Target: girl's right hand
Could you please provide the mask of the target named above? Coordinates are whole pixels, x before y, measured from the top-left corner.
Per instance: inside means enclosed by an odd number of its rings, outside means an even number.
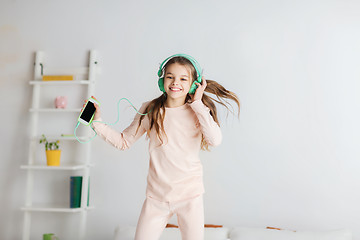
[[[100,107],[98,104],[94,103],[94,105],[96,109],[94,116],[94,120],[99,120],[101,118],[101,114]],[[93,95],[92,98],[95,98],[93,99],[97,100]]]

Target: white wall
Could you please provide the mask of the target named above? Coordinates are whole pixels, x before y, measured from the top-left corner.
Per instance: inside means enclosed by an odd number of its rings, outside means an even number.
[[[206,223],[261,227],[271,226],[299,230],[322,230],[349,228],[353,230],[355,239],[360,240],[360,173],[359,83],[360,73],[360,2],[353,0],[321,0],[269,1],[263,0],[221,1],[41,1],[1,0],[0,6],[0,104],[3,115],[1,119],[0,203],[1,209],[0,239],[21,239],[23,217],[19,208],[24,204],[25,172],[18,167],[27,161],[27,122],[32,90],[28,83],[32,77],[35,50],[46,51],[50,65],[86,65],[88,49],[98,49],[101,58],[100,63],[103,71],[97,87],[97,97],[101,100],[104,120],[115,120],[117,100],[122,97],[129,97],[136,106],[158,95],[156,72],[160,62],[171,54],[182,52],[195,56],[203,67],[205,76],[216,80],[239,95],[242,105],[240,121],[222,111],[221,116],[224,139],[222,145],[210,152],[201,154],[204,163]],[[96,209],[90,212],[88,220],[88,239],[111,239],[116,224],[135,224],[144,198],[148,160],[146,140],[142,139],[127,152],[119,152],[97,138],[93,152],[96,166],[93,170],[91,195]],[[57,214],[37,214],[33,219],[33,240],[48,231],[54,231],[60,236],[72,235],[68,225],[76,220],[77,215]],[[134,112],[123,106],[118,130],[124,128],[132,119]],[[44,193],[37,198],[47,198]]]

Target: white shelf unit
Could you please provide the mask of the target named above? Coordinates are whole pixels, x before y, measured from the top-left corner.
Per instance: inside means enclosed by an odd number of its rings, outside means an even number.
[[[32,108],[28,111],[33,112],[39,112],[58,113],[71,112],[75,112],[79,113],[81,109],[82,108],[72,109],[54,109],[50,108],[34,109]]]
[[[66,114],[70,114],[69,121],[74,121],[74,128],[76,123],[77,114],[80,113],[82,102],[80,102],[78,108],[70,108],[60,109],[45,107],[41,107],[41,98],[42,88],[55,87],[59,86],[72,88],[77,85],[85,89],[86,98],[94,94],[96,79],[99,72],[97,54],[97,50],[91,50],[89,54],[89,66],[76,68],[50,68],[44,67],[45,53],[41,51],[36,52],[34,72],[34,79],[29,82],[32,87],[32,104],[29,110],[30,114],[29,151],[28,158],[26,164],[19,166],[27,172],[26,185],[26,194],[25,206],[20,209],[24,211],[23,240],[30,240],[31,236],[31,220],[37,216],[31,216],[39,212],[58,213],[75,213],[80,214],[79,218],[78,235],[77,239],[81,240],[85,239],[87,212],[94,208],[88,205],[88,197],[90,169],[93,165],[90,158],[91,141],[83,146],[85,153],[81,154],[85,156],[83,162],[79,162],[68,164],[60,164],[60,166],[47,166],[46,163],[40,164],[36,159],[40,136],[38,132],[39,128],[39,121],[44,115],[49,116],[54,116],[54,122],[57,116]],[[61,206],[51,203],[46,204],[46,206],[33,202],[34,184],[35,171],[55,171],[59,172],[66,171],[81,171],[81,176],[83,176],[80,208],[70,208],[70,205],[66,206]],[[81,76],[87,75],[87,80],[57,81],[42,81],[42,74],[46,69],[46,75],[60,75],[64,74],[68,75]],[[45,134],[48,140],[55,139],[59,139],[61,142],[66,141],[74,142],[73,146],[76,144],[80,145],[74,136],[50,135]],[[82,136],[78,136],[79,140],[85,141],[91,137],[90,132]],[[66,152],[66,149],[61,150]]]
[[[40,81],[32,80],[34,81],[30,81],[30,85],[41,85],[45,86],[58,85],[87,85],[94,84],[95,82],[88,80],[81,80],[63,81]],[[76,69],[73,69],[73,71],[76,71]]]
[[[89,165],[83,164],[80,164],[76,165],[72,165],[58,166],[54,166],[30,165],[21,165],[21,169],[36,170],[53,170],[57,171],[66,170],[80,170],[88,168],[93,166],[93,164],[87,164]]]
[[[77,208],[68,208],[64,206],[34,206],[30,207],[24,207],[20,209],[27,212],[45,212],[70,213],[80,213],[84,212],[88,210],[94,209],[93,207]]]

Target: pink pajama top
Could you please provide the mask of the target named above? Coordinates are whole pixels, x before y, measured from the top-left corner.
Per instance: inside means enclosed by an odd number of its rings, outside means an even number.
[[[222,139],[222,135],[219,126],[213,119],[208,108],[199,100],[191,103],[187,103],[179,107],[171,108],[165,108],[164,127],[166,136],[163,136],[163,145],[158,138],[155,129],[152,129],[149,134],[149,152],[150,158],[146,194],[149,197],[164,202],[173,202],[188,199],[204,193],[202,164],[199,158],[199,152],[201,148],[202,135],[209,146],[214,146],[219,145]],[[147,116],[144,117],[140,126],[137,132],[140,116],[138,113],[131,124],[122,133],[114,130],[105,124],[97,122],[93,122],[93,126],[98,135],[111,144],[120,150],[124,150],[128,148],[145,133],[149,130],[150,122]],[[143,112],[146,107],[147,103],[144,103],[138,112]]]

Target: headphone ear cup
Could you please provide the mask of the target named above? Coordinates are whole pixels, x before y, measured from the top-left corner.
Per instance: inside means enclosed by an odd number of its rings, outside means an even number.
[[[190,88],[189,93],[190,94],[194,94],[198,86],[197,87],[196,83],[201,83],[202,80],[201,75],[198,79],[193,82]]]
[[[164,83],[164,79],[163,78],[159,78],[158,83],[159,89],[163,92],[165,92]]]
[[[189,94],[194,94],[197,88],[197,85],[195,83],[198,81],[194,81],[191,86],[189,92]]]

